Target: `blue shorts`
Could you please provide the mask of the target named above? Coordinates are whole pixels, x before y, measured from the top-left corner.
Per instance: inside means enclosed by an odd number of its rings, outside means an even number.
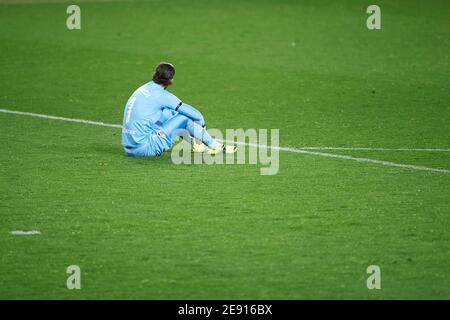
[[[142,157],[146,157],[161,156],[163,152],[169,150],[172,146],[172,142],[169,137],[165,136],[161,136],[155,132],[154,134],[149,135],[147,141],[136,147],[131,148],[127,147],[123,147],[125,151],[128,156]]]

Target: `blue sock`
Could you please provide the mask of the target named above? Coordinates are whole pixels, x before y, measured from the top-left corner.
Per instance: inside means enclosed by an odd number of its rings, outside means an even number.
[[[211,148],[216,148],[219,144],[218,142],[211,137],[204,127],[203,127],[196,123],[191,120],[189,120],[186,127],[190,135],[197,139],[201,141],[206,145]]]

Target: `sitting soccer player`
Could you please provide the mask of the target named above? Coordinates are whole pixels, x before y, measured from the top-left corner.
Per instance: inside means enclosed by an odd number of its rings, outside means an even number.
[[[193,152],[207,152],[212,155],[220,153],[234,153],[238,148],[234,146],[226,146],[214,140],[206,131],[204,118],[200,112],[190,105],[183,103],[177,97],[166,90],[168,86],[172,84],[175,73],[174,65],[167,63],[160,63],[157,67],[150,82],[137,89],[129,99],[125,107],[122,134],[122,145],[127,155],[132,156],[159,156],[166,150],[170,149],[178,135],[188,135],[188,138],[193,145]]]

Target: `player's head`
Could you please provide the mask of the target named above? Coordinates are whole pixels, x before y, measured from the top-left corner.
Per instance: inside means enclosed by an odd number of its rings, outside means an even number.
[[[161,85],[165,88],[172,84],[175,73],[175,69],[173,65],[169,63],[165,62],[161,62],[156,68],[155,72],[153,74],[152,80],[156,83]]]

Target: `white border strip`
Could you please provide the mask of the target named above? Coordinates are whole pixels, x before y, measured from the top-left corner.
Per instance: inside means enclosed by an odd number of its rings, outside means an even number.
[[[304,154],[343,159],[376,164],[393,167],[403,168],[421,171],[427,171],[445,173],[450,173],[448,169],[435,168],[405,164],[396,163],[392,162],[366,158],[360,158],[351,156],[311,151],[307,151],[304,149],[317,150],[369,150],[392,151],[400,151],[398,150],[407,151],[450,151],[450,149],[408,149],[404,148],[398,149],[372,148],[336,148],[318,147],[319,149],[315,147],[292,148],[292,147],[271,147],[264,145],[238,142],[237,144],[240,145],[264,148],[269,148],[275,150]],[[79,123],[116,128],[122,128],[121,125],[79,119],[69,118],[26,112],[17,111],[6,109],[0,109],[0,112],[4,113],[28,116],[33,117]]]

